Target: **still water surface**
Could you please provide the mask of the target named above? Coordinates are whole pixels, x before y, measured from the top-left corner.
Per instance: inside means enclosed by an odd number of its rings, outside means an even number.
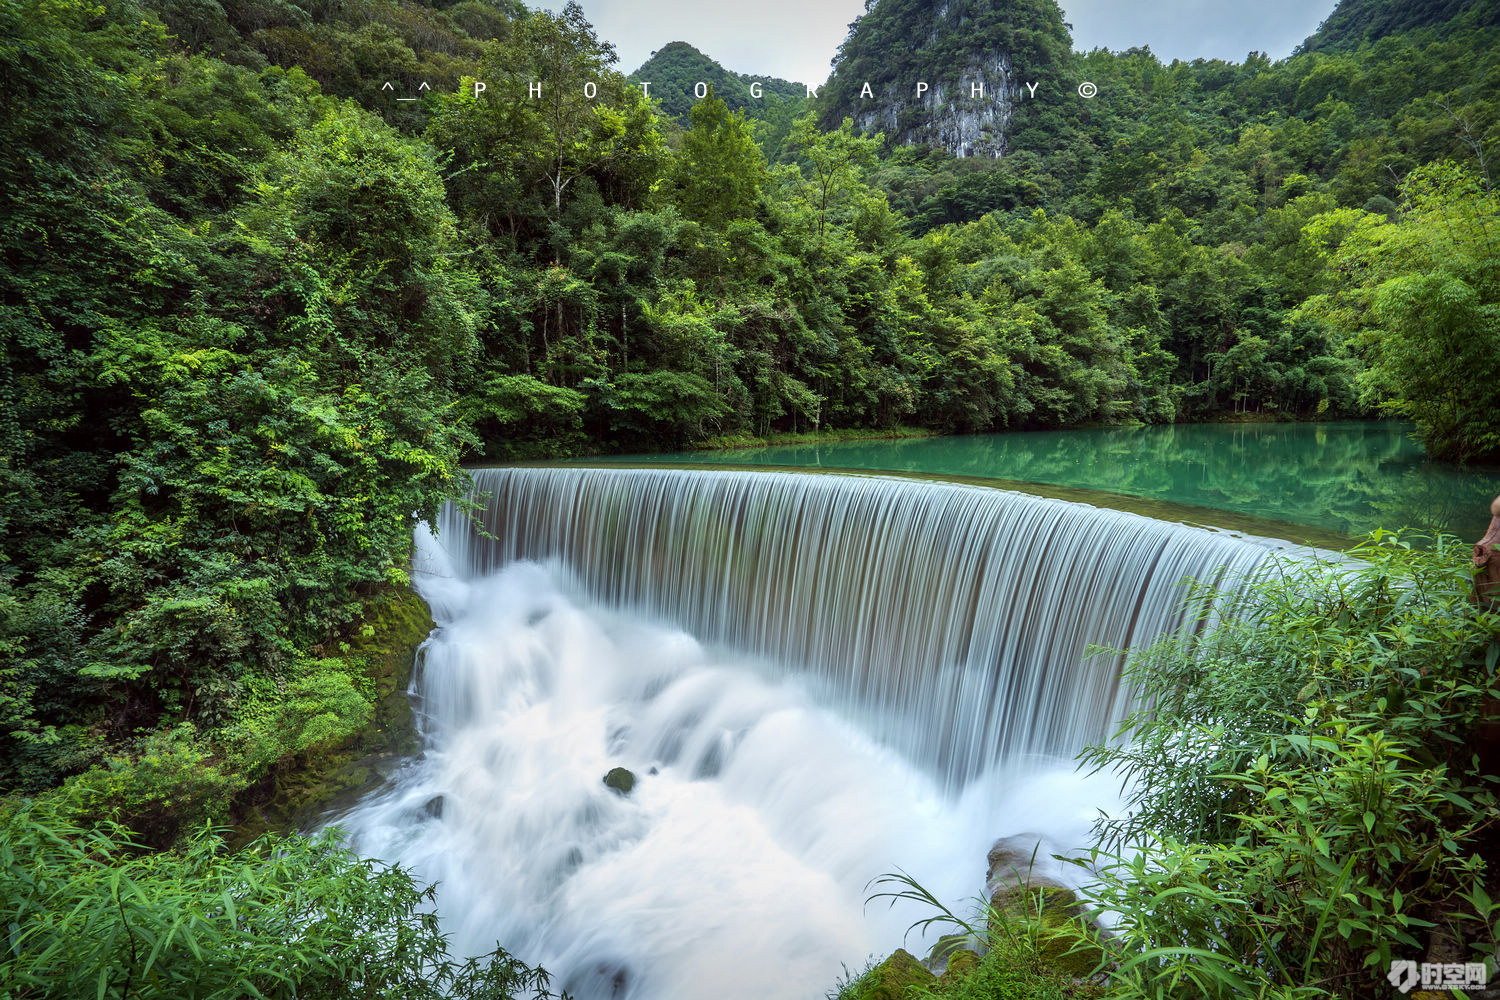
[[[1453,532],[1466,539],[1479,538],[1488,522],[1488,501],[1500,491],[1500,470],[1464,468],[1428,461],[1406,425],[1387,422],[1342,422],[1317,424],[1211,424],[1010,433],[953,437],[862,441],[590,459],[589,463],[694,464],[881,471],[986,479],[1096,491],[1195,508],[1239,516],[1225,519],[1225,525],[1291,536],[1296,532],[1274,532],[1275,524],[1301,526],[1336,535],[1359,536],[1379,527]]]

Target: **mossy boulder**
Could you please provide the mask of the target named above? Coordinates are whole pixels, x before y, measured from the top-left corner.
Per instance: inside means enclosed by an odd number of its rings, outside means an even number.
[[[972,974],[979,966],[981,961],[980,957],[976,952],[966,949],[960,949],[948,954],[946,961],[946,965],[939,979],[939,987],[945,992],[959,981]]]
[[[1091,919],[1073,891],[1043,870],[1051,854],[1043,850],[1041,838],[1034,834],[1021,834],[997,840],[987,855],[986,889],[991,901],[988,924],[991,940],[1001,936],[1034,940],[1038,957],[1048,968],[1079,979],[1091,975],[1103,957],[1099,948],[1092,943]]]
[[[615,767],[604,776],[603,783],[618,794],[628,796],[635,786],[637,779],[633,772],[623,767]]]
[[[988,926],[991,939],[1004,935],[1034,940],[1038,960],[1049,969],[1077,978],[1089,977],[1102,961],[1102,951],[1093,941],[1090,922],[1075,893],[1070,888],[1040,881],[1001,887],[992,894]]]
[[[858,1000],[907,1000],[908,990],[914,987],[934,988],[939,980],[910,953],[903,949],[899,949],[885,960],[872,968],[859,980],[857,990],[851,995]]]
[[[923,964],[937,975],[942,976],[956,956],[960,954],[968,954],[977,958],[984,950],[984,942],[977,936],[970,934],[950,934],[941,936],[928,953],[927,957],[923,960]]]

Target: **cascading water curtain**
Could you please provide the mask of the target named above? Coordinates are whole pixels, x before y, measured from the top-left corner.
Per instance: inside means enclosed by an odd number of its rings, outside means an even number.
[[[414,683],[424,725],[424,752],[338,820],[361,851],[406,865],[438,888],[437,907],[458,951],[478,955],[498,943],[557,974],[556,983],[581,1000],[761,1000],[800,997],[871,955],[932,944],[906,930],[927,913],[865,905],[871,879],[900,867],[957,908],[983,885],[986,852],[998,836],[1029,838],[1043,860],[1086,847],[1097,812],[1119,806],[1116,777],[1078,773],[1072,757],[1083,744],[1106,737],[1130,704],[1118,653],[1090,655],[1093,645],[1119,651],[1198,624],[1216,609],[1191,601],[1184,580],[1233,586],[1265,564],[1270,548],[1229,535],[991,489],[869,476],[561,468],[484,470],[475,474],[475,520],[456,507],[418,534],[417,583],[438,621]]]
[[[886,477],[652,469],[509,468],[474,472],[480,530],[456,507],[443,512],[435,538],[453,572],[472,580],[521,560],[558,563],[590,598],[681,627],[699,639],[760,657],[814,678],[871,722],[881,740],[933,768],[955,790],[998,761],[1037,755],[1069,757],[1086,743],[1106,739],[1131,702],[1121,682],[1122,650],[1146,645],[1175,630],[1196,627],[1215,610],[1189,600],[1186,580],[1222,588],[1255,573],[1272,551],[1260,541],[1083,505],[981,487]]]

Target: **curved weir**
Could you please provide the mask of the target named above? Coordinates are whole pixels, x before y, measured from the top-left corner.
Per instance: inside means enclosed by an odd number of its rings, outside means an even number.
[[[419,529],[416,579],[438,622],[414,677],[425,752],[338,820],[362,852],[404,864],[438,886],[437,907],[457,949],[479,955],[500,943],[580,1000],[750,1000],[817,995],[871,956],[930,944],[903,936],[922,911],[864,904],[871,878],[902,868],[958,910],[982,888],[986,851],[997,836],[1026,835],[1041,841],[1038,858],[1086,847],[1097,811],[1117,804],[1115,778],[1077,774],[1071,758],[1085,742],[1105,738],[1128,705],[1117,654],[1087,655],[1090,646],[1135,647],[1201,620],[1181,581],[1223,582],[1254,573],[1271,550],[1261,543],[1127,514],[978,487],[888,478],[777,473],[511,468],[475,472],[477,528],[459,509],[444,511],[435,534]],[[633,787],[605,785],[617,767],[631,772]]]
[[[997,761],[1033,754],[1070,756],[1088,742],[1103,740],[1128,706],[1129,694],[1120,683],[1121,654],[1199,620],[1183,581],[1217,584],[1252,573],[1269,553],[1261,542],[1113,511],[985,488],[882,477],[777,473],[537,468],[478,470],[474,475],[483,538],[452,508],[441,517],[437,541],[461,575],[474,579],[521,560],[558,563],[594,599],[682,627],[694,636],[810,674],[878,720],[879,738],[935,767],[958,788]]]

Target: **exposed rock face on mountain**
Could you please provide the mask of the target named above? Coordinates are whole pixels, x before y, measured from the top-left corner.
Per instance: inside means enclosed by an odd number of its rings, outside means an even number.
[[[831,128],[847,116],[864,132],[884,132],[893,143],[937,145],[960,157],[1002,157],[1031,101],[1055,99],[1062,91],[1071,57],[1070,35],[1055,0],[877,0],[852,27],[835,60],[835,68],[823,94],[824,123]]]
[[[977,60],[962,67],[951,86],[942,82],[930,83],[930,88],[918,98],[915,84],[883,101],[861,101],[871,107],[855,109],[851,116],[861,132],[882,132],[902,143],[924,143],[939,146],[961,157],[1003,155],[1015,106],[1021,95],[1008,54],[995,54],[987,63]]]

